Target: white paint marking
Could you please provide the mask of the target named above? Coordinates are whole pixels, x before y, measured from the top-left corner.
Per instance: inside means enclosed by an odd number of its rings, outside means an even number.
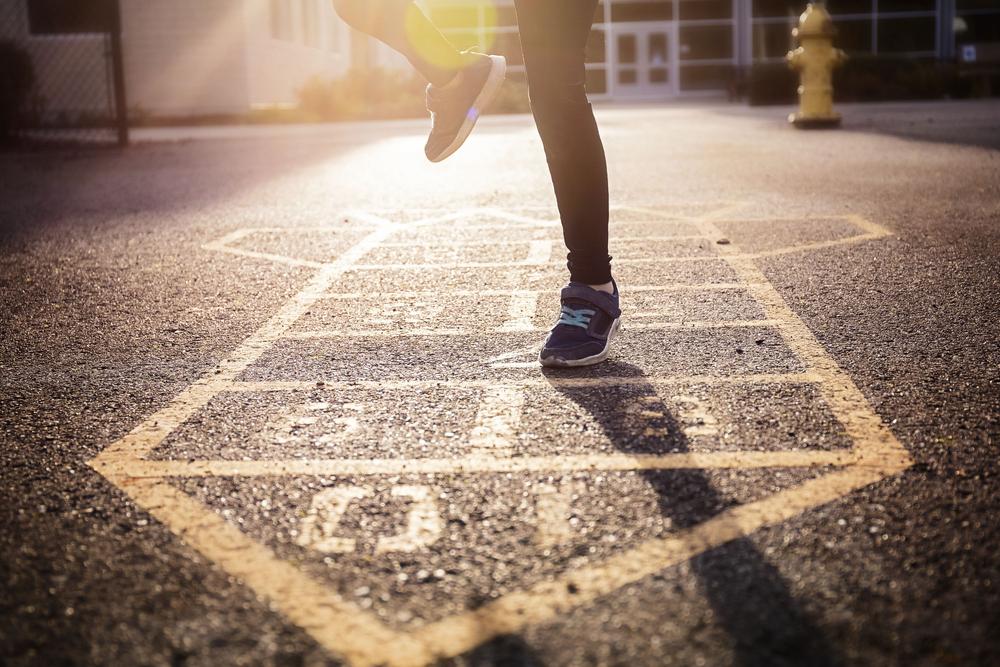
[[[224,384],[219,390],[234,392],[296,391],[351,389],[392,390],[423,388],[463,388],[470,389],[501,386],[522,387],[555,387],[584,388],[614,386],[704,385],[708,386],[736,384],[809,384],[819,382],[821,377],[812,373],[775,373],[771,374],[756,374],[665,376],[639,377],[632,376],[560,377],[556,376],[538,377],[533,375],[521,378],[453,380],[398,380],[316,381],[241,381]]]
[[[536,544],[543,549],[549,549],[572,539],[574,532],[571,522],[572,503],[576,496],[584,490],[582,483],[572,480],[560,480],[552,484],[540,484],[535,487],[535,513],[536,529],[534,539]]]
[[[320,268],[322,263],[314,261],[263,252],[247,250],[229,245],[263,230],[253,229],[239,229],[217,240],[207,243],[202,246],[205,250],[211,250],[254,259],[258,259],[300,267]]]
[[[854,442],[851,452],[744,452],[676,455],[660,461],[663,467],[761,467],[849,465],[845,470],[829,473],[766,498],[729,509],[703,523],[665,538],[651,540],[607,559],[564,572],[524,590],[509,593],[474,610],[425,625],[409,635],[395,631],[305,575],[197,501],[164,482],[171,475],[258,474],[345,474],[345,461],[178,462],[142,460],[153,447],[221,390],[267,385],[269,391],[316,387],[316,383],[234,383],[235,376],[258,358],[315,297],[311,287],[328,280],[336,265],[324,265],[312,283],[208,376],[194,383],[170,404],[88,463],[200,552],[267,597],[294,622],[306,629],[319,643],[353,665],[420,665],[467,651],[497,635],[518,633],[525,625],[538,625],[657,571],[766,526],[773,525],[901,471],[911,464],[911,459],[847,375],[832,360],[751,260],[755,255],[742,254],[733,246],[720,246],[720,251],[772,317],[783,321],[782,335],[811,371],[797,376],[818,383],[828,404]],[[470,459],[467,472],[532,470],[523,459]],[[392,474],[406,461],[357,461],[362,474]],[[565,471],[587,470],[587,461],[555,457],[550,461],[528,461],[535,465],[574,465]],[[730,211],[718,210],[692,220],[701,224],[707,238],[719,235],[708,221]],[[446,471],[451,461],[420,461],[418,473]],[[621,470],[643,469],[632,456],[620,458]],[[467,213],[461,212],[413,224],[429,224]],[[845,242],[873,238],[864,234]],[[883,234],[858,224],[876,237]],[[610,457],[602,457],[601,465],[608,466]],[[363,242],[351,250],[362,251]]]
[[[283,337],[289,339],[307,340],[312,339],[380,337],[402,338],[418,336],[427,337],[458,336],[490,336],[481,330],[465,328],[447,328],[437,329],[420,328],[414,329],[373,330],[320,330],[287,332]],[[702,321],[698,320],[655,322],[631,322],[627,325],[630,330],[645,330],[650,331],[671,330],[737,328],[776,328],[782,326],[783,321],[772,319],[726,320]],[[497,332],[507,333],[514,332],[548,332],[548,328],[534,326],[531,322],[534,316],[534,305],[537,301],[534,297],[513,298],[509,310],[509,319],[496,329]]]
[[[855,452],[848,450],[818,451],[782,451],[687,452],[655,455],[603,454],[505,457],[484,455],[472,455],[462,458],[366,459],[300,459],[245,461],[209,460],[175,461],[146,460],[129,463],[122,473],[134,478],[151,477],[220,477],[237,476],[260,477],[290,475],[366,475],[455,474],[529,472],[631,471],[640,470],[707,469],[834,466],[858,464]]]
[[[322,490],[314,496],[307,516],[301,521],[296,544],[323,553],[352,553],[357,551],[357,539],[337,535],[344,516],[352,502],[375,495],[372,487],[344,485]],[[399,552],[413,552],[431,545],[441,536],[442,524],[432,490],[426,486],[414,485],[394,486],[390,493],[395,497],[409,498],[412,502],[406,514],[406,524],[401,534],[379,537],[375,549],[376,553]]]
[[[548,240],[531,240],[528,255],[522,263],[526,265],[543,265],[550,262],[552,250],[552,241]]]
[[[679,406],[681,421],[685,424],[682,428],[685,435],[689,437],[706,436],[710,437],[718,435],[718,420],[711,414],[708,404],[700,398],[690,395],[674,395],[670,400]]]
[[[819,376],[812,373],[777,373],[773,374],[661,376],[645,377],[621,376],[587,377],[533,377],[499,379],[439,380],[418,380],[298,381],[246,381],[234,382],[223,385],[222,391],[241,392],[287,391],[305,391],[319,389],[358,389],[391,390],[418,388],[465,388],[470,389],[502,385],[528,387],[559,387],[582,388],[611,386],[650,385],[704,385],[708,386],[736,384],[809,384],[819,382]]]
[[[407,513],[407,523],[402,533],[393,536],[381,537],[376,544],[375,553],[397,552],[414,552],[431,546],[439,539],[443,529],[442,522],[436,504],[436,500],[430,487],[418,485],[394,486],[391,492],[393,496],[411,499],[412,504]]]
[[[475,420],[475,425],[471,432],[469,444],[470,453],[474,456],[488,455],[500,458],[507,458],[513,453],[521,420],[521,414],[524,401],[524,390],[520,387],[504,385],[486,387]]]
[[[526,241],[520,240],[515,241],[493,240],[472,240],[468,241],[454,240],[442,238],[441,240],[410,241],[387,243],[382,244],[382,248],[443,248],[478,247],[494,247],[517,246],[525,245]],[[613,236],[610,240],[614,243],[633,243],[666,242],[681,240],[697,240],[706,238],[699,234],[678,234],[676,235],[661,235],[645,237],[627,236]],[[553,240],[538,237],[538,239],[550,244]],[[510,226],[496,226],[496,228],[508,230]],[[470,231],[472,227],[463,227],[461,231]],[[483,229],[481,225],[474,229]],[[449,227],[449,231],[453,231],[453,227]]]
[[[353,553],[356,549],[356,539],[336,535],[343,516],[352,502],[372,495],[372,489],[368,487],[348,486],[338,486],[321,490],[313,498],[308,514],[300,523],[299,533],[296,539],[296,544],[324,553]]]
[[[687,284],[653,285],[628,285],[625,293],[654,292],[670,292],[681,291],[686,292],[723,291],[732,290],[747,291],[749,286],[745,283],[693,283]],[[324,294],[323,299],[356,301],[361,300],[372,300],[432,297],[441,298],[440,290],[424,290],[426,291],[364,292],[335,292]],[[447,291],[448,298],[461,297],[511,297],[518,294],[544,294],[558,296],[552,289],[544,289],[532,290],[520,288],[516,289],[452,290]]]
[[[533,323],[536,312],[539,293],[535,291],[519,291],[511,293],[511,299],[508,308],[508,319],[497,329],[501,332],[516,332],[537,330]]]

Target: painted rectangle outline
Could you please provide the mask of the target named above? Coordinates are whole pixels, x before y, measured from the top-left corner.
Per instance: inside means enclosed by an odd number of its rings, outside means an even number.
[[[720,254],[748,287],[769,318],[783,321],[780,330],[787,346],[803,361],[831,410],[853,443],[849,459],[833,472],[802,483],[755,502],[733,507],[702,523],[668,537],[651,540],[621,554],[502,597],[475,610],[429,623],[409,633],[396,632],[370,614],[310,579],[211,510],[169,484],[161,471],[146,477],[140,467],[158,464],[145,458],[158,443],[221,391],[236,387],[235,378],[287,332],[294,322],[327,292],[332,283],[401,225],[367,214],[360,215],[376,228],[333,263],[296,263],[318,269],[307,285],[216,367],[119,440],[110,445],[88,464],[202,554],[270,599],[293,622],[307,630],[322,645],[354,665],[418,665],[466,651],[498,634],[516,632],[526,625],[549,621],[562,613],[705,550],[782,521],[908,468],[911,458],[845,372],[829,356],[802,321],[785,302],[754,261],[761,257],[887,237],[889,231],[857,216],[849,216],[864,233],[835,243],[824,242],[764,253],[742,253],[736,245],[719,246]],[[714,222],[731,213],[738,204],[684,220],[695,222],[707,238],[720,237]],[[246,251],[234,253],[253,259],[294,263],[294,259]],[[206,247],[233,253],[233,249],[221,240]],[[655,210],[629,206],[636,212],[660,215]],[[567,583],[574,584],[572,597],[567,592]],[[425,224],[440,217],[409,224]]]

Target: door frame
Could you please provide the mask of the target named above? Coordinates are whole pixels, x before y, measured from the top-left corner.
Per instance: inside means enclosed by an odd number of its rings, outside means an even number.
[[[676,21],[646,21],[644,22],[619,22],[610,24],[607,43],[608,55],[608,95],[614,99],[629,100],[661,99],[675,97],[679,91],[679,60],[678,25]],[[666,33],[668,43],[668,83],[653,85],[642,82],[648,74],[648,41],[650,33]],[[618,36],[629,34],[636,36],[637,54],[637,69],[639,81],[635,86],[628,84],[623,85],[618,82],[620,65],[618,61]]]

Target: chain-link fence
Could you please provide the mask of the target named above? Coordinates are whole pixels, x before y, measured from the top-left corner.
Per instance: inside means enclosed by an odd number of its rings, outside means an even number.
[[[15,144],[116,144],[127,144],[127,127],[118,0],[0,0],[0,143]]]

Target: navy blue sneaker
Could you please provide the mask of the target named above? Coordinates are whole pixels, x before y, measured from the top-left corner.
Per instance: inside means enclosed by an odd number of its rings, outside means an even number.
[[[540,364],[549,367],[576,367],[597,364],[607,358],[611,341],[620,327],[621,314],[618,289],[615,283],[613,295],[576,282],[571,282],[561,290],[561,313],[558,321],[547,337],[539,356]]]

